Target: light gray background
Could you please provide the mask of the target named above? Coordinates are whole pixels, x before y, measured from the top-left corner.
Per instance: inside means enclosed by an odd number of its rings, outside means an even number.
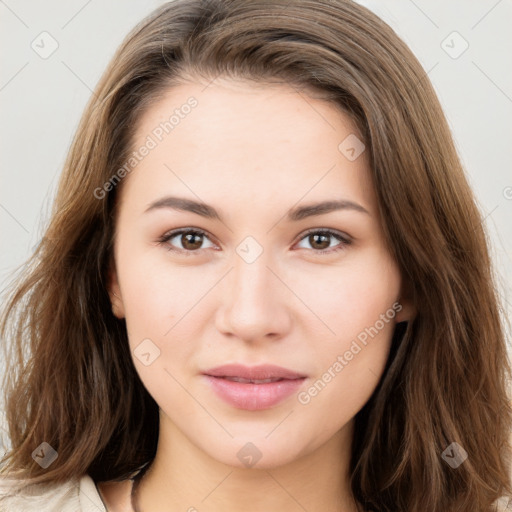
[[[70,1],[0,0],[0,240],[0,292],[4,288],[14,269],[24,261],[41,235],[69,145],[87,100],[118,45],[134,24],[163,2],[156,0],[137,1],[131,0],[74,0]],[[512,147],[511,130],[512,108],[512,70],[510,57],[512,48],[512,0],[359,0],[390,24],[412,49],[428,73],[444,108],[469,179],[476,193],[492,244],[492,253],[508,318],[512,317],[512,297],[510,285],[512,274]],[[59,46],[49,57],[43,54],[51,49],[52,38]]]

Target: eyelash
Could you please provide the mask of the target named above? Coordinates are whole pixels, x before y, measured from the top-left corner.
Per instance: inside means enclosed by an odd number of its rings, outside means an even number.
[[[180,229],[166,233],[158,239],[158,244],[163,246],[170,251],[183,254],[188,257],[196,255],[201,249],[192,251],[173,247],[169,242],[173,238],[182,234],[188,234],[201,235],[209,238],[208,234],[203,230],[196,228],[190,228],[186,229]],[[303,239],[312,234],[320,234],[334,237],[341,242],[333,248],[329,248],[321,250],[311,250],[316,254],[322,254],[335,253],[342,250],[345,250],[347,246],[351,245],[352,241],[348,236],[342,236],[339,232],[328,229],[321,229],[315,228],[308,231],[300,238],[298,242],[301,242]]]

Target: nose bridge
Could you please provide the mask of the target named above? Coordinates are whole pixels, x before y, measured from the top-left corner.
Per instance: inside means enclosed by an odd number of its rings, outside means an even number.
[[[275,334],[282,333],[287,327],[287,315],[284,307],[282,290],[278,290],[278,286],[283,286],[268,267],[272,268],[270,251],[258,250],[256,246],[252,241],[248,241],[246,245],[243,241],[237,248],[237,253],[234,257],[234,267],[223,288],[221,300],[223,314],[220,329],[225,332],[230,332],[240,338],[247,339],[255,339],[271,333]]]
[[[265,298],[268,298],[275,284],[271,281],[276,278],[268,268],[271,264],[268,251],[263,251],[259,254],[255,253],[255,249],[249,246],[249,251],[240,255],[240,251],[241,253],[245,246],[241,244],[237,249],[237,255],[234,264],[234,269],[232,273],[232,298],[239,306],[243,307],[247,306],[260,307],[265,303]]]

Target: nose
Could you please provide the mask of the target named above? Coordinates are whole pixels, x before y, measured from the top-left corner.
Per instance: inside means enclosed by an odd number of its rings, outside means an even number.
[[[289,306],[292,300],[292,294],[276,274],[264,251],[255,262],[248,263],[235,254],[234,267],[224,280],[219,290],[219,306],[216,317],[216,328],[222,333],[249,342],[255,342],[266,339],[278,339],[282,337],[291,329],[291,314]]]

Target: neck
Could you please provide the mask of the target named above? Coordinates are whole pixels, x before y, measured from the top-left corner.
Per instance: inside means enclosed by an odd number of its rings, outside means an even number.
[[[208,510],[208,512],[227,512],[243,510],[254,512],[266,512],[270,510],[290,511],[305,510],[309,512],[358,512],[350,490],[348,469],[353,423],[347,424],[322,446],[283,465],[252,467],[237,467],[221,463],[190,442],[161,411],[160,431],[156,456],[137,488],[138,509],[142,512],[149,510],[159,512]]]

